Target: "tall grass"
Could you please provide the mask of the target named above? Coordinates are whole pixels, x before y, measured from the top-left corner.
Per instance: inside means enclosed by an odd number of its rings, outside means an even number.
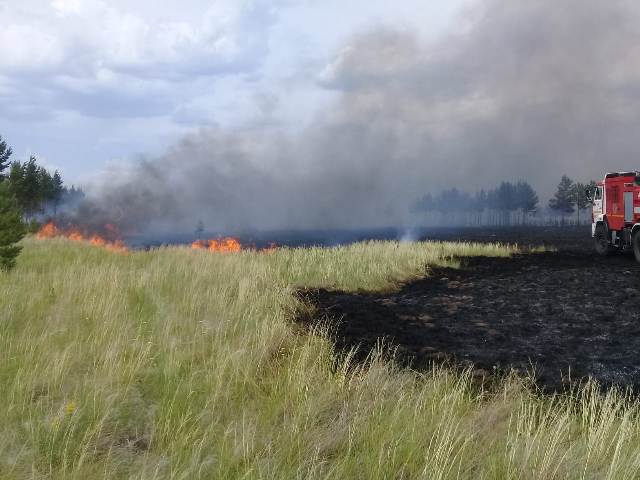
[[[508,378],[496,391],[479,391],[469,375],[438,369],[423,374],[401,369],[375,355],[364,365],[337,359],[324,335],[301,335],[290,320],[301,307],[293,293],[297,286],[330,287],[352,290],[393,289],[400,282],[426,273],[430,265],[456,265],[458,255],[509,255],[508,247],[437,243],[404,244],[375,242],[334,249],[281,250],[267,254],[249,252],[225,256],[178,248],[123,255],[61,240],[28,240],[16,271],[0,277],[0,477],[5,478],[312,478],[539,479],[562,478],[637,478],[640,474],[640,424],[638,402],[615,392],[602,396],[593,385],[565,397],[543,397],[515,378]]]

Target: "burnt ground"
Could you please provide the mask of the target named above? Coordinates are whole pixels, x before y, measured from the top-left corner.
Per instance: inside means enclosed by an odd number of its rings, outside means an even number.
[[[419,369],[440,362],[473,367],[477,376],[491,376],[491,372],[505,372],[513,369],[523,372],[535,371],[537,384],[544,390],[559,390],[593,376],[604,386],[618,385],[640,391],[640,267],[629,254],[600,258],[591,252],[588,227],[569,230],[551,229],[545,233],[523,229],[477,230],[465,234],[464,239],[540,244],[543,240],[558,252],[522,254],[507,259],[483,258],[464,259],[462,269],[437,268],[431,271],[429,277],[404,285],[397,293],[357,294],[323,290],[304,291],[303,295],[317,306],[317,319],[332,319],[337,347],[343,350],[358,346],[360,355],[364,356],[384,338],[386,344],[396,347],[399,360]]]

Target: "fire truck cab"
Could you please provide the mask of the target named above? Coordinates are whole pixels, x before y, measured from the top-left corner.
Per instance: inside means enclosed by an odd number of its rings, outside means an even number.
[[[623,172],[619,173],[608,173],[602,182],[598,183],[594,191],[587,192],[592,204],[592,235],[597,253],[601,255],[608,255],[616,251],[633,249],[636,260],[640,263],[640,172]]]

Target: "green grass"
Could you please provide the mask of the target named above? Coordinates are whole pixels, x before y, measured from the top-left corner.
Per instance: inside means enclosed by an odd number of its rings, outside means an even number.
[[[509,378],[493,391],[481,391],[468,375],[437,368],[425,374],[400,369],[376,355],[364,366],[337,357],[323,334],[303,335],[290,320],[301,307],[293,293],[296,287],[327,287],[354,290],[394,289],[398,283],[424,274],[433,265],[456,265],[456,255],[510,255],[508,247],[433,243],[404,244],[375,242],[334,249],[279,250],[273,253],[214,254],[178,248],[123,255],[62,240],[39,241],[28,238],[16,271],[0,277],[0,478],[172,478],[181,479],[204,478],[384,478],[467,479],[638,478],[640,474],[640,423],[638,402],[613,391],[604,397],[592,386],[565,397],[546,397],[535,393],[517,378]]]

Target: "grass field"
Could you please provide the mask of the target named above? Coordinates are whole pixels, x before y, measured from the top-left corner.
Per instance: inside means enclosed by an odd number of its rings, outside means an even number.
[[[455,255],[509,255],[509,248],[479,245],[370,243],[332,249],[281,250],[271,253],[212,254],[179,247],[125,255],[63,240],[27,240],[16,271],[0,276],[0,478],[26,478],[228,478],[551,479],[556,478],[631,479],[640,477],[640,410],[637,401],[614,392],[601,396],[593,386],[563,397],[541,396],[514,377],[489,392],[475,387],[470,375],[438,369],[422,374],[398,368],[377,356],[364,366],[337,357],[322,332],[308,336],[290,321],[303,308],[293,293],[297,287],[333,287],[350,290],[392,289],[398,282],[424,274],[426,265],[455,264]]]

